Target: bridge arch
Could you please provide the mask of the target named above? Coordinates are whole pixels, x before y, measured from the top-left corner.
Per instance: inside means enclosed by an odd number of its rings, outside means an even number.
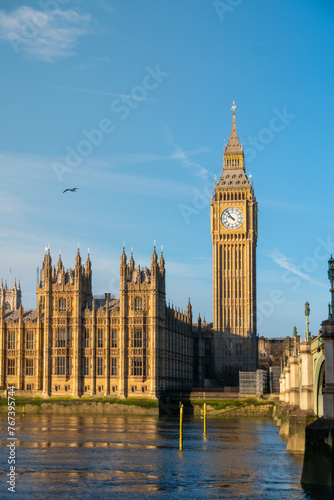
[[[320,417],[323,416],[323,391],[325,379],[325,358],[322,350],[321,355],[316,359],[314,369],[313,383],[314,391],[314,413]]]

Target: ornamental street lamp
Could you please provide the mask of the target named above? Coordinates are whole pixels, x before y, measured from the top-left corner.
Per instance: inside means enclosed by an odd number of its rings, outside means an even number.
[[[305,341],[308,342],[310,339],[309,322],[310,309],[308,301],[306,301],[305,306],[306,325],[305,337]]]
[[[293,355],[296,356],[297,356],[298,352],[297,354],[297,329],[295,325],[293,329],[294,344]]]
[[[331,285],[331,290],[330,288],[331,296],[331,304],[329,304],[329,319],[333,319],[334,315],[334,260],[332,256],[332,254],[328,262],[328,277],[330,281]]]

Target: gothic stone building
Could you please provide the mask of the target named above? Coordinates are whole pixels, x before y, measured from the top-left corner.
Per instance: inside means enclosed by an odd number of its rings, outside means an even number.
[[[205,380],[215,378],[228,367],[252,372],[257,368],[256,286],[257,204],[252,185],[245,172],[244,152],[238,137],[235,119],[235,105],[233,104],[232,130],[225,150],[222,174],[215,186],[211,203],[211,231],[213,247],[213,324],[201,324],[200,317],[196,326],[192,324],[192,310],[189,302],[185,313],[165,304],[165,264],[162,253],[159,262],[154,248],[150,270],[136,267],[132,254],[128,264],[124,249],[121,258],[119,299],[111,299],[108,293],[103,300],[93,298],[91,262],[89,256],[84,267],[78,250],[73,270],[66,271],[60,257],[56,267],[52,268],[50,252],[46,252],[37,289],[37,310],[23,311],[20,287],[9,290],[1,284],[0,295],[0,385],[14,384],[17,389],[37,391],[44,396],[66,394],[78,397],[82,395],[111,395],[124,398],[130,396],[158,397],[161,391],[188,389],[192,387],[202,387]]]
[[[7,284],[7,280],[5,280],[5,286],[3,286],[3,280],[1,280],[0,291],[0,308],[3,304],[6,311],[10,311],[16,309],[18,309],[21,303],[22,298],[21,293],[20,280],[17,287],[15,279],[14,284],[13,289],[8,289]]]
[[[17,307],[5,307],[6,302],[2,300],[0,316],[0,364],[1,386],[15,384],[16,390],[29,390],[47,397],[53,395],[70,395],[76,397],[84,395],[111,395],[121,398],[142,396],[156,398],[162,390],[190,389],[192,382],[193,371],[192,358],[192,309],[189,301],[186,314],[165,304],[165,263],[162,253],[159,261],[154,247],[150,269],[136,267],[132,254],[128,263],[124,249],[121,257],[120,274],[120,294],[118,299],[112,299],[108,293],[103,300],[94,298],[92,294],[92,271],[89,255],[84,267],[78,249],[74,269],[66,271],[60,256],[56,267],[52,267],[50,251],[46,251],[37,288],[37,310],[24,310],[21,304]]]

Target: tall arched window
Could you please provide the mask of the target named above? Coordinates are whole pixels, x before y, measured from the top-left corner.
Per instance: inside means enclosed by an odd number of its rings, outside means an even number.
[[[64,298],[60,298],[62,299],[59,299],[59,311],[66,311],[66,300]]]
[[[135,310],[138,311],[142,310],[142,298],[138,297],[136,297],[135,300]]]
[[[98,329],[98,348],[103,348],[103,331],[102,329]]]

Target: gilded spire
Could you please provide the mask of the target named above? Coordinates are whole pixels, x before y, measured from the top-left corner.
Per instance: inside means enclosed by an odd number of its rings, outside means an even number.
[[[233,113],[232,126],[230,135],[229,140],[225,149],[225,154],[228,153],[234,154],[243,153],[243,149],[241,145],[240,144],[238,136],[236,127],[235,114],[236,104],[235,106],[235,101],[233,101],[232,109]]]

